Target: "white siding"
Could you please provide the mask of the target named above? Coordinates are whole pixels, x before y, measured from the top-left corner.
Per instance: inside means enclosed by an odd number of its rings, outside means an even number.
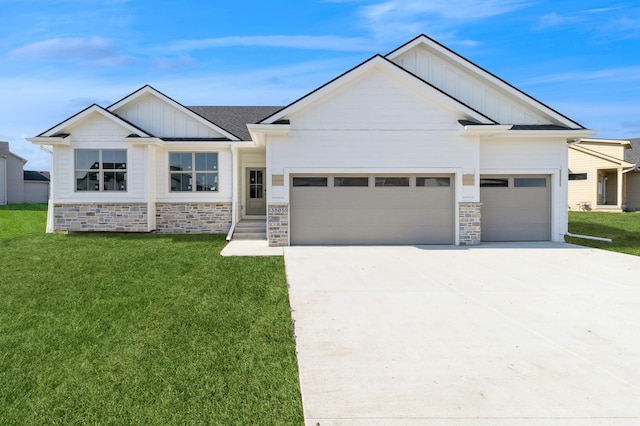
[[[408,85],[385,71],[373,70],[342,87],[334,93],[302,109],[290,117],[292,130],[286,138],[269,137],[267,157],[270,174],[283,174],[313,169],[340,170],[358,173],[374,170],[382,170],[461,173],[463,169],[475,170],[477,158],[475,149],[476,143],[472,138],[460,138],[458,120],[465,117],[434,97],[428,91],[416,90],[416,85]],[[268,199],[272,202],[288,201],[288,193],[283,187],[268,187]]]
[[[155,136],[160,137],[180,137],[209,138],[224,137],[221,133],[216,132],[209,127],[195,119],[189,116],[182,111],[150,94],[146,94],[135,100],[124,105],[114,112],[123,118]]]
[[[67,129],[71,134],[71,146],[56,146],[53,153],[52,166],[55,172],[53,178],[55,201],[60,202],[119,202],[123,201],[136,202],[146,202],[145,183],[145,148],[129,144],[124,140],[129,133],[126,129],[105,117],[96,114]],[[103,192],[87,191],[75,192],[74,149],[125,149],[127,153],[127,191],[107,191]]]
[[[197,143],[180,143],[180,146],[169,146],[158,150],[156,157],[155,175],[156,179],[155,191],[158,202],[230,202],[232,199],[232,166],[231,149],[224,147],[218,147],[207,144]],[[218,153],[218,176],[219,190],[216,192],[170,192],[169,177],[169,152],[214,152]]]
[[[430,52],[423,48],[414,48],[395,58],[394,62],[466,104],[503,124],[540,124],[551,123],[548,119],[514,96],[492,84],[478,75],[473,75],[448,59]]]
[[[7,192],[6,169],[6,158],[0,157],[0,205],[4,205],[7,204]]]

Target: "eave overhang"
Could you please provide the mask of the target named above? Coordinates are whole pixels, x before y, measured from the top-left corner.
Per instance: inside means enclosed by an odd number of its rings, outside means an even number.
[[[253,140],[257,146],[264,146],[266,143],[266,136],[287,136],[291,128],[291,124],[247,124],[247,127]]]
[[[60,135],[48,136],[41,136],[29,138],[26,138],[26,140],[37,145],[44,146],[69,146],[71,141],[71,134],[58,134]]]

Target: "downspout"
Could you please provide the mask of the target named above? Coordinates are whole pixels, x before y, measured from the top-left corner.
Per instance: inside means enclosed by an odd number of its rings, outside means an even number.
[[[237,180],[237,167],[236,163],[237,157],[237,147],[230,145],[231,153],[231,165],[232,171],[231,175],[232,181],[232,191],[231,214],[231,224],[230,229],[226,237],[226,241],[231,241],[233,233],[234,233],[236,224],[237,200],[238,185]]]
[[[53,151],[45,148],[43,145],[38,145],[41,150],[50,154],[50,171],[49,190],[49,194],[47,210],[47,217],[45,233],[54,233],[54,210],[53,206],[54,190],[53,177],[54,179],[53,168]]]

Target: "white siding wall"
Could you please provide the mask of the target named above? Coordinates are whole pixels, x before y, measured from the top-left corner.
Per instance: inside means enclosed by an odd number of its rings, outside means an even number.
[[[472,75],[460,68],[458,64],[453,64],[443,57],[435,55],[422,48],[415,48],[394,59],[394,62],[413,73],[419,76],[445,92],[503,124],[539,124],[550,123],[548,120],[516,98],[505,93],[497,90],[485,80],[476,75]]]
[[[23,167],[25,163],[19,158],[11,154],[7,156],[6,170],[7,184],[7,201],[9,204],[24,203],[24,191],[23,186],[24,172]]]
[[[386,71],[376,70],[360,77],[341,88],[336,93],[310,105],[290,117],[292,129],[287,137],[270,137],[267,147],[267,158],[270,174],[283,174],[321,169],[355,173],[384,169],[397,172],[408,171],[462,173],[476,168],[477,157],[475,140],[460,137],[457,120],[465,118],[461,113],[435,98],[427,91],[416,90],[416,85],[409,85]],[[268,201],[273,202],[288,202],[288,183],[283,187],[268,188]]]
[[[564,241],[564,235],[567,231],[568,172],[566,166],[568,159],[568,152],[565,139],[558,138],[550,139],[539,139],[535,138],[514,140],[510,140],[506,138],[485,139],[480,142],[480,174],[543,174],[551,176],[551,237],[553,241]]]
[[[201,138],[222,137],[223,135],[214,131],[197,120],[185,114],[173,106],[149,94],[146,94],[114,111],[120,116],[144,130],[158,137],[196,137]]]
[[[145,152],[146,148],[129,144],[124,140],[130,132],[106,118],[96,114],[89,118],[78,123],[69,129],[71,136],[71,146],[56,146],[53,153],[52,166],[55,171],[53,178],[55,201],[60,202],[141,202],[146,201],[145,184],[146,175]],[[103,192],[87,191],[75,192],[74,149],[127,149],[127,191],[107,191]]]
[[[155,173],[157,202],[230,202],[232,198],[232,161],[230,148],[226,147],[215,147],[208,144],[198,143],[177,143],[157,150]],[[169,152],[218,152],[218,174],[219,190],[216,192],[170,192],[169,175]]]

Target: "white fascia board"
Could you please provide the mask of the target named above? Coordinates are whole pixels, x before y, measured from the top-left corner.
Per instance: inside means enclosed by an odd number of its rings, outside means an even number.
[[[512,130],[494,135],[493,138],[503,138],[507,139],[520,138],[537,138],[541,139],[558,138],[563,138],[569,141],[579,140],[580,139],[595,134],[596,131],[585,129],[571,129],[569,130]]]
[[[270,135],[283,136],[287,136],[291,128],[291,124],[247,124],[247,127],[250,133],[252,140],[254,141],[252,146],[264,146],[266,143],[266,136]]]
[[[124,137],[124,141],[133,145],[142,146],[163,146],[165,142],[160,139],[155,137],[140,138],[136,137]]]
[[[26,138],[26,140],[34,144],[42,146],[69,146],[71,139],[69,135],[62,137],[42,137],[44,136],[30,138]]]
[[[461,126],[464,128],[460,131],[461,136],[493,136],[507,132],[514,126],[512,125],[468,125],[466,126]]]
[[[577,143],[583,143],[581,142],[590,143],[603,144],[622,145],[626,147],[624,148],[631,148],[631,143],[629,140],[609,139],[587,138],[583,138]]]
[[[115,114],[116,110],[125,105],[146,94],[150,94],[155,97],[169,104],[191,118],[232,140],[237,141],[239,138],[202,117],[168,96],[148,85],[147,85],[108,107],[107,110]]]
[[[218,149],[222,148],[229,149],[233,147],[244,148],[251,148],[255,147],[255,143],[251,142],[227,141],[192,141],[194,142],[186,141],[163,141],[162,146],[171,149],[201,149],[205,148],[209,149],[211,148]]]
[[[95,104],[82,111],[43,133],[39,136],[53,136],[64,131],[64,129],[80,121],[81,121],[94,114],[99,114],[123,127],[132,133],[137,134],[141,134],[141,136],[151,136],[140,129],[132,125],[114,114]]]

